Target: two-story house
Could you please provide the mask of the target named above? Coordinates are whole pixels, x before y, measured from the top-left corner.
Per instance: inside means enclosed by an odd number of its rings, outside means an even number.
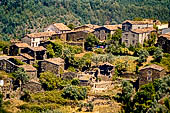
[[[98,39],[102,41],[107,39],[107,38],[109,34],[112,35],[114,34],[117,29],[121,29],[122,27],[122,25],[105,25],[101,27],[95,29],[94,34]]]
[[[149,28],[135,29],[130,31],[124,32],[122,34],[122,43],[124,43],[126,47],[129,47],[130,45],[135,46],[140,43],[141,44],[143,45],[144,41],[144,40],[148,40],[150,38],[150,34],[153,32],[157,32],[155,31],[157,30],[151,27],[147,27]]]
[[[52,31],[58,33],[56,34],[61,34],[66,33],[70,31],[71,31],[71,29],[62,23],[55,23],[50,25],[44,29],[44,32],[51,32]]]
[[[56,37],[58,35],[53,31],[49,32],[44,32],[34,33],[28,34],[23,38],[20,40],[24,43],[27,43],[29,46],[34,47],[38,47],[41,42],[41,41],[45,41],[53,37]]]
[[[141,21],[135,21],[127,20],[123,22],[122,27],[122,43],[124,43],[128,48],[130,45],[135,46],[140,43],[141,44],[145,43],[144,42],[144,40],[148,40],[149,39],[152,32],[156,32],[156,29],[153,28],[153,25],[157,23],[157,21],[151,20],[145,19],[147,20]]]

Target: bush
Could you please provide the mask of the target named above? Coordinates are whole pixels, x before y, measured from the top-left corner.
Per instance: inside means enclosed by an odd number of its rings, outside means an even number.
[[[63,94],[61,95],[65,98],[67,98],[73,100],[84,100],[87,96],[87,89],[82,87],[74,86],[68,86],[63,89]]]
[[[102,48],[98,48],[94,50],[95,53],[100,54],[104,54],[104,50]]]
[[[81,82],[77,79],[73,79],[71,82],[72,85],[79,85],[80,83]]]
[[[66,69],[70,72],[76,72],[75,68],[71,66],[68,67],[70,68]]]

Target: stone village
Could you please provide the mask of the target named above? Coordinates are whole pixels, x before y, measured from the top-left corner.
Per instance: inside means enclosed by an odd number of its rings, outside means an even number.
[[[22,68],[26,72],[30,79],[27,83],[21,85],[21,82],[16,83],[10,78],[1,78],[1,89],[0,89],[3,94],[5,99],[12,98],[10,97],[20,98],[24,89],[31,91],[32,93],[37,92],[43,91],[39,79],[40,73],[49,71],[64,79],[65,78],[78,78],[80,81],[80,85],[90,85],[95,92],[99,91],[103,91],[112,86],[112,79],[115,73],[115,65],[108,62],[99,63],[98,66],[92,66],[90,71],[78,72],[67,72],[64,59],[60,58],[49,58],[47,55],[47,45],[52,44],[56,39],[56,37],[66,44],[74,46],[75,45],[80,46],[85,49],[84,45],[85,41],[89,34],[92,34],[98,38],[100,42],[105,42],[109,35],[113,35],[118,29],[122,30],[122,35],[121,42],[127,47],[131,46],[135,46],[139,44],[143,45],[145,41],[149,39],[151,34],[155,32],[158,36],[158,39],[156,45],[162,47],[165,53],[170,53],[170,24],[163,24],[158,20],[143,19],[143,21],[139,21],[125,20],[122,24],[118,25],[105,25],[103,26],[88,24],[76,27],[72,30],[62,23],[55,23],[50,25],[45,28],[43,32],[40,32],[28,34],[21,38],[21,40],[11,40],[11,46],[4,51],[4,55],[0,56],[0,69],[8,73],[16,72],[18,68]],[[165,76],[167,72],[164,68],[156,64],[152,64],[141,68],[138,73],[130,73],[126,72],[122,73],[128,81],[129,80],[135,84],[135,87],[139,87],[144,84],[151,82],[156,79]],[[135,81],[131,81],[129,76],[133,76],[137,77]],[[102,79],[97,81],[96,79],[97,77]],[[38,67],[33,66],[37,63]],[[23,63],[17,63],[18,60]],[[154,26],[156,26],[156,30]]]

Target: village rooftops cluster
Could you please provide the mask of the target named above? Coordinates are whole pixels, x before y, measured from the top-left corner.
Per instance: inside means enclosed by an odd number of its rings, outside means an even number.
[[[48,31],[50,32],[41,32],[35,33],[27,34],[28,37],[35,38],[48,37],[50,37],[57,34],[57,33],[53,31]]]

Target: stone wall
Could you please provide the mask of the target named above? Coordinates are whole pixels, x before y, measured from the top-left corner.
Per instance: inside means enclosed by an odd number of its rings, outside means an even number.
[[[44,91],[43,90],[42,85],[40,83],[34,82],[27,82],[26,84],[22,85],[22,89],[21,87],[22,91],[29,91],[31,93],[35,93]]]
[[[64,69],[64,65],[63,67],[64,64],[62,65],[55,64],[50,62],[45,61],[41,61],[40,64],[40,72],[44,72],[49,71],[55,74],[60,74],[60,66],[63,70]]]
[[[152,82],[156,79],[160,78],[164,76],[166,72],[165,70],[160,71],[153,69],[144,69],[140,71],[139,78],[139,85],[147,84],[148,83]],[[148,74],[150,70],[151,75],[149,76]]]

